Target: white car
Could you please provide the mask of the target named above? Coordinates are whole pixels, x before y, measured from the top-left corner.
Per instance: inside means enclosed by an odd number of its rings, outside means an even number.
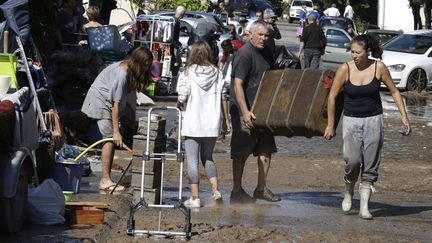
[[[432,86],[432,30],[417,30],[415,31],[407,32],[391,40],[383,45],[383,63],[385,63],[389,69],[390,73],[397,88],[403,90],[414,90],[419,91]]]
[[[307,6],[307,8],[312,9],[313,6],[313,2],[310,0],[293,0],[290,5],[289,16],[289,23],[293,23],[294,20],[299,20],[301,11],[303,11],[302,8],[303,4]]]

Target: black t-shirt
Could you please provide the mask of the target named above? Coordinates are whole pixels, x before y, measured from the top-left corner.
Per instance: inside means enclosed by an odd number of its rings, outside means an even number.
[[[304,49],[322,49],[326,44],[326,38],[321,27],[316,24],[310,24],[304,28],[303,31],[300,41],[304,42]]]
[[[243,80],[243,87],[245,92],[246,102],[249,109],[250,109],[253,103],[258,88],[264,72],[270,69],[275,69],[274,56],[267,46],[262,50],[255,48],[249,41],[239,49],[234,56],[234,59],[232,63],[232,70],[231,74],[232,80],[230,87],[230,97],[231,105],[237,105],[237,102],[234,91],[234,78],[236,77]]]

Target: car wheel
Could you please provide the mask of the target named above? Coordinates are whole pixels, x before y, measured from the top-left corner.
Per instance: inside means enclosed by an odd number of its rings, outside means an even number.
[[[289,23],[293,23],[294,21],[294,19],[290,17],[289,19]]]
[[[26,169],[23,164],[21,167],[17,189],[15,196],[11,198],[0,198],[0,215],[3,215],[0,218],[0,229],[5,232],[11,234],[18,232],[22,227],[25,219],[26,213],[26,208],[28,188],[28,175]]]
[[[421,69],[414,69],[409,75],[407,81],[407,90],[411,91],[415,91],[420,92],[424,89],[426,88],[427,83],[427,79],[425,71]]]

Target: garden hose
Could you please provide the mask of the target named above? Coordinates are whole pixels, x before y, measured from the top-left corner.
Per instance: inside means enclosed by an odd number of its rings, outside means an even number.
[[[113,138],[104,138],[94,143],[88,147],[75,158],[74,161],[77,161],[91,149],[97,145],[101,143],[109,141],[113,141]],[[127,146],[123,143],[122,142],[121,147],[125,149],[130,153],[132,153],[132,150]]]

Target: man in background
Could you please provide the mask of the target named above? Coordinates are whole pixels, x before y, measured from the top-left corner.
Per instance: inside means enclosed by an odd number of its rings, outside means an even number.
[[[350,4],[350,0],[347,0],[346,2],[346,6],[344,12],[344,17],[348,18],[352,20],[353,20],[354,11],[351,5]]]
[[[341,15],[339,11],[336,7],[336,5],[334,2],[329,9],[328,7],[324,12],[325,17],[326,16],[335,17],[339,17]]]
[[[320,58],[324,51],[326,43],[326,38],[321,27],[316,24],[316,15],[310,14],[308,17],[308,25],[304,29],[300,41],[299,54],[299,58],[304,50],[304,68],[319,69]]]
[[[181,60],[180,49],[182,45],[180,41],[179,42],[180,32],[180,21],[184,16],[186,11],[185,7],[181,6],[176,7],[175,16],[175,20],[173,38],[173,44],[171,45],[171,49],[174,53],[174,62],[173,75],[177,75],[178,72],[181,65]]]
[[[276,24],[277,16],[272,9],[268,8],[264,11],[263,16],[263,18],[265,22],[269,25],[270,33],[270,34],[267,45],[273,54],[274,56],[275,54],[276,47],[275,40],[276,39],[281,39],[281,34]]]

